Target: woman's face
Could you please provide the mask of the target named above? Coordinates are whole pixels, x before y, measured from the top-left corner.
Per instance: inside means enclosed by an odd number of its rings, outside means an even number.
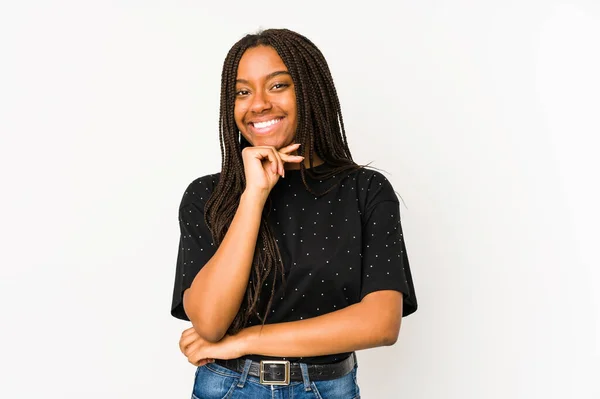
[[[237,126],[244,138],[254,146],[272,146],[279,149],[293,143],[297,125],[297,111],[294,84],[286,67],[276,50],[269,46],[261,46],[246,49],[239,62],[236,80],[236,96],[234,114]]]

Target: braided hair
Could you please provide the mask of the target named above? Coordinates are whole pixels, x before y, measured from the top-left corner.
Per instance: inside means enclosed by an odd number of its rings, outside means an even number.
[[[233,219],[246,184],[241,150],[250,144],[239,132],[234,118],[235,92],[238,63],[247,49],[259,46],[269,46],[274,48],[286,66],[294,82],[298,120],[295,142],[301,143],[301,148],[308,149],[308,157],[311,168],[306,170],[304,163],[300,163],[302,181],[307,190],[320,197],[331,189],[316,194],[306,181],[306,172],[310,177],[324,179],[341,172],[355,170],[363,167],[353,162],[348,145],[339,100],[329,68],[321,51],[306,37],[287,29],[268,29],[255,34],[248,34],[232,46],[223,63],[220,99],[219,129],[222,167],[220,178],[206,205],[205,220],[211,231],[215,245],[220,245]],[[283,281],[284,271],[278,246],[267,220],[269,206],[265,206],[262,215],[252,265],[252,273],[242,304],[228,330],[228,334],[235,334],[245,327],[252,316],[257,316],[264,324],[274,296],[276,284]],[[270,297],[262,318],[259,314],[258,304],[262,288],[267,280],[272,281]],[[331,169],[323,171],[313,171],[313,160],[315,152]]]

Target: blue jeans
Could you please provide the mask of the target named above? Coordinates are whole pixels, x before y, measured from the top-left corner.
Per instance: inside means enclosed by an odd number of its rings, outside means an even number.
[[[260,384],[258,377],[248,376],[249,362],[247,361],[244,372],[240,373],[230,370],[214,363],[210,363],[197,369],[193,388],[192,399],[260,399],[264,398],[275,399],[360,399],[360,395],[356,377],[357,371],[357,365],[350,373],[336,379],[323,381],[310,381],[307,372],[303,371],[303,381],[292,381],[288,386]]]

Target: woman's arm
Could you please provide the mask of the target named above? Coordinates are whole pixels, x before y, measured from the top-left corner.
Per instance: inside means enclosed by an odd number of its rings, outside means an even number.
[[[238,208],[230,226],[222,242],[214,255],[198,273],[189,288],[183,293],[183,303],[185,311],[197,332],[201,337],[210,342],[217,342],[223,337],[238,311],[247,287],[263,209],[268,193],[262,194],[243,192]]]
[[[288,357],[308,357],[340,353],[394,344],[398,337],[401,324],[403,296],[399,291],[386,290],[374,292],[365,296],[361,302],[327,314],[305,320],[249,327],[243,330],[235,336],[229,337],[236,339],[243,355],[253,354],[269,356]]]
[[[180,349],[192,365],[201,366],[214,359],[232,359],[251,354],[280,357],[309,357],[347,352],[395,344],[398,337],[401,324],[403,304],[403,294],[394,290],[374,291],[365,296],[361,302],[327,314],[304,320],[249,327],[234,335],[228,335],[218,342],[209,342],[199,336],[194,327],[184,330],[179,343]]]
[[[386,290],[371,293],[365,296],[361,302],[327,314],[304,320],[249,327],[234,335],[225,336],[221,341],[214,343],[205,341],[192,327],[183,331],[179,344],[182,352],[193,365],[200,366],[213,359],[231,359],[251,354],[280,357],[308,357],[340,353],[395,344],[400,330],[403,305],[403,294],[397,291]]]
[[[199,336],[210,342],[216,342],[222,339],[240,308],[248,283],[264,206],[272,188],[284,173],[284,163],[300,163],[305,157],[288,154],[298,149],[299,144],[292,144],[279,150],[266,146],[245,148],[242,152],[246,185],[235,214],[225,236],[215,253],[196,275],[190,287],[183,294],[183,304],[185,312]]]

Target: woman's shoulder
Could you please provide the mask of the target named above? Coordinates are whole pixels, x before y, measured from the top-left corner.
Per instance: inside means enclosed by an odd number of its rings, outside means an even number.
[[[346,178],[351,180],[356,187],[358,193],[364,195],[365,203],[370,204],[377,203],[383,201],[398,201],[398,197],[391,182],[384,173],[368,165],[366,165],[350,173]]]
[[[180,205],[181,208],[193,203],[197,205],[204,205],[212,193],[220,178],[220,172],[217,173],[209,174],[198,177],[191,181],[186,187],[183,193]]]

